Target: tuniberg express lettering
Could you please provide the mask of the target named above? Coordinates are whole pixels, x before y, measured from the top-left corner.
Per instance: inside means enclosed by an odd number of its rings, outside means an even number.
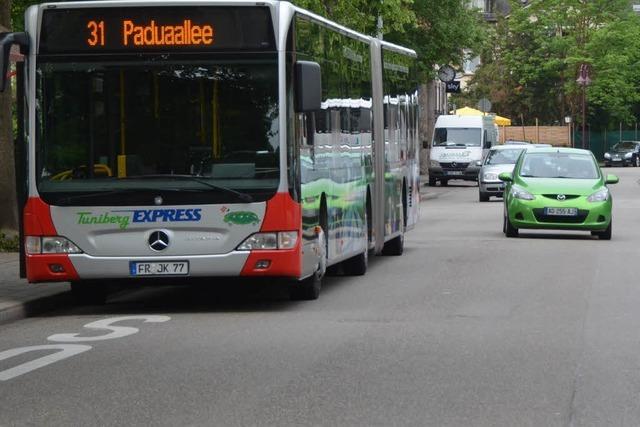
[[[139,210],[121,210],[95,215],[91,212],[78,212],[78,224],[88,225],[93,224],[117,224],[120,229],[126,229],[130,223],[145,223],[168,222],[197,222],[201,220],[202,216],[201,209],[156,209],[148,210],[143,209]]]
[[[195,25],[188,19],[177,25],[159,25],[153,19],[147,24],[134,23],[132,20],[124,20],[122,29],[123,41],[124,46],[134,45],[135,46],[162,46],[185,45],[212,45],[214,42],[214,30],[212,26],[208,25]]]

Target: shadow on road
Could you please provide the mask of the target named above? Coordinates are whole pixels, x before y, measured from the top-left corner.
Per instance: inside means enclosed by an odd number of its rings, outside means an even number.
[[[82,305],[75,302],[70,295],[58,309],[34,317],[56,317],[66,315],[124,315],[152,313],[241,313],[264,312],[283,312],[296,307],[308,304],[317,304],[334,292],[349,284],[351,276],[325,276],[319,301],[290,301],[288,289],[292,282],[281,279],[271,278],[248,279],[236,278],[221,278],[199,279],[181,283],[165,281],[153,284],[132,281],[114,284],[105,305]],[[391,257],[376,258],[370,257],[369,265],[374,265],[379,262],[392,261]]]

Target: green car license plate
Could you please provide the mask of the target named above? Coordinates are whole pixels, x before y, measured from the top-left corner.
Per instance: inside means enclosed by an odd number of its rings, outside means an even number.
[[[189,275],[189,265],[188,261],[177,261],[147,262],[136,262],[130,261],[130,276],[148,276],[171,275]]]
[[[545,215],[550,216],[570,216],[568,217],[577,216],[578,214],[578,209],[576,208],[557,208],[549,207],[544,210]]]

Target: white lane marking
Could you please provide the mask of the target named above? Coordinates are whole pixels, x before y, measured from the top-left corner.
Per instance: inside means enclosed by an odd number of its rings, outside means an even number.
[[[0,371],[0,381],[6,381],[16,377],[48,365],[90,350],[92,347],[88,345],[74,344],[52,344],[50,345],[42,345],[16,348],[0,352],[0,361],[6,360],[16,356],[35,351],[50,350],[57,350],[56,352],[2,371]]]
[[[47,340],[54,342],[89,342],[107,340],[120,338],[135,334],[139,332],[139,328],[122,326],[112,326],[113,323],[132,320],[143,320],[144,323],[162,323],[171,319],[167,316],[152,315],[150,316],[127,316],[105,319],[92,322],[84,325],[84,328],[100,330],[110,330],[111,332],[104,335],[96,336],[83,337],[78,333],[69,333],[55,334],[48,337]]]
[[[45,366],[90,350],[93,346],[78,344],[67,344],[67,342],[99,341],[120,338],[137,333],[140,329],[132,327],[113,326],[112,323],[134,320],[141,320],[145,323],[162,323],[170,320],[170,316],[154,315],[146,316],[126,316],[104,319],[88,323],[82,327],[90,329],[107,330],[112,332],[100,336],[82,337],[75,333],[54,334],[47,339],[56,342],[61,342],[65,344],[55,344],[21,347],[0,352],[0,362],[30,352],[48,350],[58,350],[54,353],[49,354],[13,367],[0,372],[0,381],[6,381]]]

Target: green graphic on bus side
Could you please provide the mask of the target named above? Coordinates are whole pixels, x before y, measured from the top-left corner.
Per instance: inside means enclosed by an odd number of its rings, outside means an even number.
[[[224,222],[228,224],[244,225],[251,224],[256,225],[261,221],[255,213],[246,211],[240,211],[238,212],[233,212],[229,213],[224,216]]]

